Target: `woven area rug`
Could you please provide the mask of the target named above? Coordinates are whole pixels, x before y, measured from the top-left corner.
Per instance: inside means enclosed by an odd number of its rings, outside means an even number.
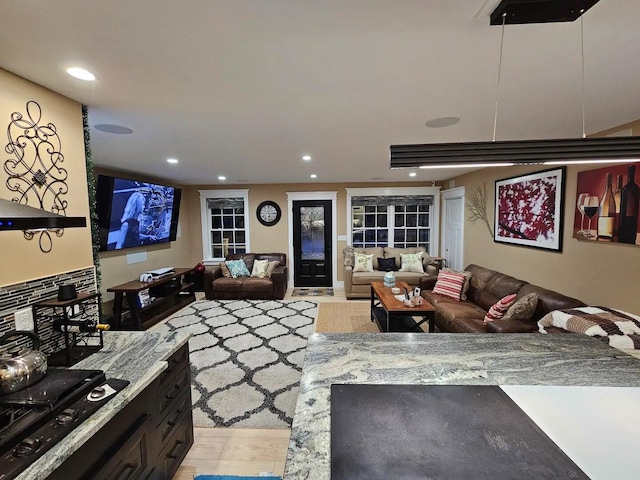
[[[370,321],[370,300],[362,301],[350,300],[352,301],[330,303],[324,302],[318,304],[318,313],[315,328],[315,332],[320,333],[379,333],[379,330],[374,322]]]
[[[305,288],[297,287],[292,290],[291,296],[334,296],[333,288]]]
[[[317,310],[317,303],[306,301],[252,300],[235,300],[217,301],[201,300],[191,304],[172,316],[164,323],[154,327],[154,331],[192,333],[189,341],[192,381],[192,392],[194,425],[204,427],[289,428],[292,422],[308,335],[312,332]]]

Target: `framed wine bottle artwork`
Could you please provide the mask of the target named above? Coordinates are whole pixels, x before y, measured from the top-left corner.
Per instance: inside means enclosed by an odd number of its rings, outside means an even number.
[[[637,163],[617,164],[597,169],[579,172],[577,178],[577,188],[574,209],[573,237],[579,240],[598,242],[609,242],[636,245],[640,245],[640,225],[638,215],[640,208],[640,179],[636,175]]]
[[[515,177],[495,181],[495,242],[562,252],[564,198],[566,167],[559,167],[554,169],[540,171]]]

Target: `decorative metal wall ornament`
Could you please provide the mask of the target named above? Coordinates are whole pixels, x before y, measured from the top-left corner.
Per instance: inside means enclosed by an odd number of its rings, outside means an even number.
[[[54,123],[41,124],[42,114],[40,105],[34,100],[26,102],[26,116],[19,112],[12,112],[7,130],[8,142],[5,146],[5,152],[15,158],[7,158],[4,163],[4,170],[9,176],[6,182],[7,190],[18,193],[11,200],[20,204],[32,206],[56,214],[65,216],[68,203],[63,197],[69,190],[67,182],[68,172],[61,165],[65,161],[61,149],[61,141]],[[47,228],[35,230],[23,230],[24,237],[30,241],[39,233],[39,246],[42,252],[47,253],[51,251],[53,246],[52,233],[61,238],[64,232],[64,228]]]

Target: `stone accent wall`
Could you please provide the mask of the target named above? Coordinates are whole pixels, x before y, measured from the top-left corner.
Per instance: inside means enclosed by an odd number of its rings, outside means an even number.
[[[14,318],[14,312],[30,307],[36,302],[57,297],[58,286],[62,284],[75,284],[77,292],[96,293],[95,269],[92,267],[7,286],[0,288],[0,336],[15,329]],[[64,349],[64,338],[62,334],[53,330],[51,319],[46,317],[33,319],[37,324],[37,333],[41,343],[40,350],[48,355]],[[7,345],[0,346],[0,353],[12,352],[24,347],[31,348],[30,339],[23,338],[12,342]],[[98,315],[97,309],[92,313]]]

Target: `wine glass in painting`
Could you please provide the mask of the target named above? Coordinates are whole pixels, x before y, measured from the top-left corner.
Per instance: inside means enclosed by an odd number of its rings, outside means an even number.
[[[587,238],[591,238],[595,236],[591,232],[591,222],[593,217],[597,214],[598,208],[599,200],[597,196],[588,196],[585,200],[584,206],[583,206],[585,214],[589,217],[588,229],[585,235]]]
[[[589,197],[589,193],[581,193],[578,197],[577,203],[577,207],[581,215],[581,220],[580,229],[577,233],[578,235],[585,236],[588,232],[584,230],[584,226],[585,210],[584,212],[585,200]]]

